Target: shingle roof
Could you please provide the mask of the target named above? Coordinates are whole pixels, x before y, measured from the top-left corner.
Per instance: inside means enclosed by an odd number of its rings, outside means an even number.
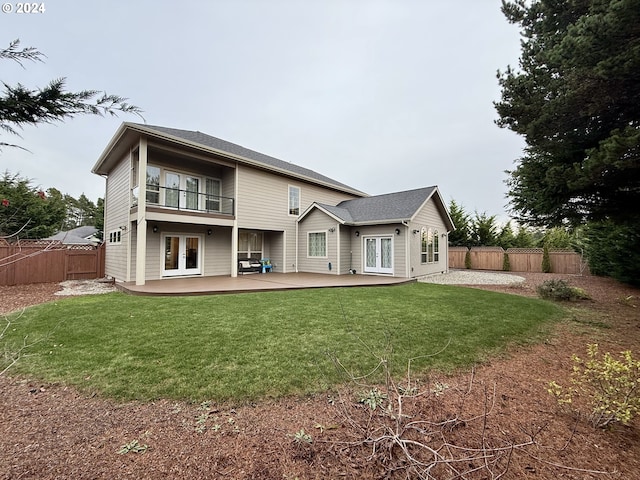
[[[343,208],[341,207],[318,203],[317,205],[321,206],[324,209],[346,223],[355,223],[355,221],[351,215],[351,214],[347,208]]]
[[[197,144],[244,158],[267,167],[274,168],[298,176],[306,177],[341,189],[346,189],[358,194],[367,195],[352,187],[309,169],[261,153],[198,131],[192,131],[159,126],[133,123],[137,126],[143,129],[152,130]]]
[[[410,220],[424,203],[436,190],[435,186],[374,196],[344,201],[335,206],[324,204],[318,204],[322,208],[349,224],[354,224],[376,222],[384,222]]]
[[[95,226],[82,226],[66,231],[62,231],[57,233],[52,236],[46,238],[46,240],[57,240],[64,244],[87,245],[92,245],[94,242],[89,239],[99,231]]]

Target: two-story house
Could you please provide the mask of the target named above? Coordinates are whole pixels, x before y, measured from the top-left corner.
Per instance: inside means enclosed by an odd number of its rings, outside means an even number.
[[[146,281],[179,276],[237,276],[240,259],[269,259],[274,273],[303,272],[338,274],[360,273],[412,277],[447,271],[447,235],[454,227],[437,187],[430,187],[378,196],[372,196],[313,171],[199,132],[123,122],[91,171],[106,178],[105,210],[106,274],[120,281],[144,285]]]

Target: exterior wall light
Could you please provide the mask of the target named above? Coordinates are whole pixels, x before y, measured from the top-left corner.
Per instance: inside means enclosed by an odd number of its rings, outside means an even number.
[[[401,232],[399,228],[396,228],[395,231],[396,235],[400,235]]]
[[[355,236],[358,237],[360,236],[360,232],[359,231],[355,231]]]
[[[208,236],[212,235],[213,232],[212,229],[208,229],[207,231],[207,235],[210,235]]]
[[[159,230],[157,225],[154,225],[152,228],[153,233],[157,233],[158,231]]]

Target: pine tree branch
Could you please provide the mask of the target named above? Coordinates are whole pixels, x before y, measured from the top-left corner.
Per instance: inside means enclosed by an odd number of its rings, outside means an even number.
[[[31,89],[19,83],[14,86],[2,82],[4,89],[0,94],[0,130],[19,137],[24,126],[58,122],[80,115],[116,116],[120,113],[127,113],[136,115],[145,121],[140,108],[129,103],[127,98],[96,90],[84,90],[77,92],[70,92],[66,90],[66,79],[62,77],[51,81],[45,88]],[[0,60],[5,59],[12,60],[23,66],[24,61],[42,62],[43,54],[33,47],[20,48],[20,40],[13,40],[6,49],[0,50]],[[3,147],[24,148],[8,142],[0,142],[0,152]]]
[[[16,39],[11,42],[7,48],[0,50],[0,59],[7,59],[15,61],[24,68],[23,62],[26,60],[37,62],[43,62],[42,57],[46,56],[33,47],[28,47],[20,49],[19,50],[20,40]]]

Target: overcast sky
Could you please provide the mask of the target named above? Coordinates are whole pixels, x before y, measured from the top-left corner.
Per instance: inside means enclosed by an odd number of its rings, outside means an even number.
[[[17,14],[17,2],[9,1],[15,13],[0,13],[0,41],[4,47],[18,37],[23,45],[36,47],[47,56],[44,63],[26,63],[23,68],[5,60],[0,67],[0,80],[11,85],[19,82],[30,88],[43,87],[53,78],[66,77],[69,90],[96,89],[123,96],[142,109],[148,124],[200,131],[311,169],[373,195],[437,185],[447,203],[453,198],[469,212],[479,211],[505,218],[505,172],[522,153],[523,139],[496,126],[493,102],[499,99],[496,70],[517,65],[520,45],[518,28],[507,23],[500,10],[500,0],[286,0],[74,1],[48,0],[43,13]],[[123,114],[116,118],[78,117],[64,123],[24,128],[22,139],[1,133],[2,140],[28,147],[30,153],[6,147],[0,155],[0,169],[20,173],[44,188],[54,187],[77,198],[83,192],[93,201],[104,195],[104,181],[90,170],[122,121],[142,121],[133,115]]]

